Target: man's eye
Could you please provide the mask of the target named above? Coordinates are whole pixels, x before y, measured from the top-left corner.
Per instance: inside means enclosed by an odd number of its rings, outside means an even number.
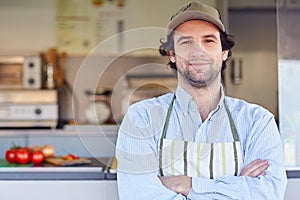
[[[215,41],[211,39],[207,39],[206,38],[205,43],[213,43]]]
[[[192,41],[188,40],[184,40],[186,41],[182,41],[181,44],[192,44]]]

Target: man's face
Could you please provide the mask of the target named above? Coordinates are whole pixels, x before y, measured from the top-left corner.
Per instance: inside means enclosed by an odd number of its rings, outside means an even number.
[[[222,51],[221,41],[220,37],[220,33],[217,27],[210,23],[202,20],[192,20],[184,23],[178,26],[175,31],[174,38],[174,47],[175,55],[171,55],[169,59],[173,62],[176,62],[178,72],[178,76],[179,80],[185,82],[182,84],[189,84],[193,87],[198,88],[206,87],[210,85],[220,77],[220,74],[223,60],[226,60],[228,55],[228,51]]]

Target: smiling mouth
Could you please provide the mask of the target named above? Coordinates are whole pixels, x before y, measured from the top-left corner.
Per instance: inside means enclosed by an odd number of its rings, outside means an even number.
[[[211,64],[211,61],[209,60],[191,60],[187,63],[189,63],[189,65],[196,66],[203,66]]]
[[[202,62],[200,63],[189,63],[189,65],[195,66],[208,65],[211,63],[207,62]]]
[[[195,69],[202,69],[210,65],[212,63],[208,62],[190,62],[188,65]]]

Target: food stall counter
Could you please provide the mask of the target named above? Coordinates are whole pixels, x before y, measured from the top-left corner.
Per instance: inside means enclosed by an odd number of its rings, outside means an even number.
[[[46,162],[40,165],[36,166],[30,163],[30,164],[21,165],[19,164],[12,164],[8,163],[5,159],[0,159],[0,180],[106,180],[106,174],[109,173],[109,167],[111,162],[113,158],[88,158],[89,163],[83,164],[78,164],[62,166],[59,166]],[[111,180],[112,175],[109,175],[109,176]]]

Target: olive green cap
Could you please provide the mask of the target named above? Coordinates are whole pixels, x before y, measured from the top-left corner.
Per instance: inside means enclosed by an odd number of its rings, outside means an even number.
[[[216,9],[212,7],[201,3],[197,1],[193,1],[182,8],[176,13],[171,17],[170,21],[167,26],[167,34],[168,34],[178,26],[181,24],[190,20],[203,20],[211,23],[218,27],[221,31],[225,32],[225,28],[221,19],[221,17],[217,9]]]

